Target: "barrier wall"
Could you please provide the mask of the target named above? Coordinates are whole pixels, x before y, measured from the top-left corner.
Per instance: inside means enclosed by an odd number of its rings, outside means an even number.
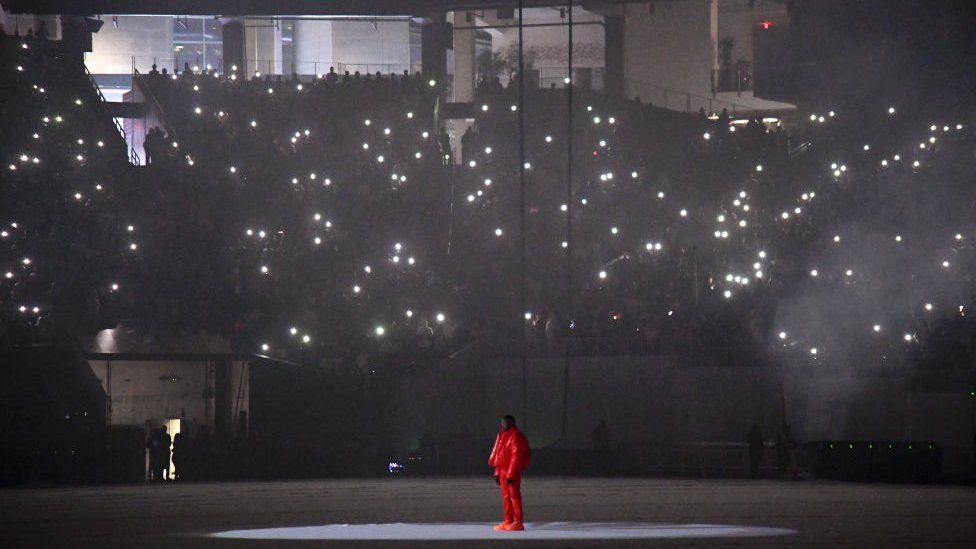
[[[904,377],[856,376],[848,370],[820,370],[761,367],[684,366],[675,356],[643,357],[577,357],[570,360],[566,402],[563,358],[526,360],[526,410],[522,405],[522,368],[520,359],[452,361],[425,371],[396,376],[393,389],[394,440],[400,452],[419,450],[422,437],[466,440],[492,439],[500,414],[514,413],[536,450],[592,449],[592,432],[601,418],[607,421],[614,447],[685,448],[711,444],[743,443],[751,425],[758,422],[767,441],[773,441],[785,417],[798,442],[825,440],[931,440],[943,446],[947,475],[967,474],[972,466],[975,400],[965,394],[912,392]]]

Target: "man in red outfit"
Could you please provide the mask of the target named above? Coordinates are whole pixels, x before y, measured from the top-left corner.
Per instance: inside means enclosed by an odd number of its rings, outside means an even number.
[[[530,458],[530,450],[526,437],[517,429],[515,418],[508,414],[501,419],[501,429],[496,438],[494,446],[489,459],[489,466],[495,469],[495,482],[500,485],[504,512],[504,521],[496,526],[495,530],[515,531],[524,529],[522,504],[520,490],[521,473],[528,466]]]

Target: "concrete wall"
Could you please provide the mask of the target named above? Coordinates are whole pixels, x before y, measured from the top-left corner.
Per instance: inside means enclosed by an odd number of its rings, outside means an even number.
[[[149,423],[158,424],[168,419],[183,419],[187,430],[195,434],[199,428],[213,429],[215,421],[214,398],[204,396],[208,387],[213,388],[215,381],[214,365],[205,361],[189,362],[165,361],[101,360],[90,360],[89,364],[94,374],[100,381],[111,404],[106,413],[106,420],[109,425],[126,425],[143,426]],[[233,362],[229,370],[230,419],[236,418],[239,411],[247,411],[249,406],[249,388],[245,362]],[[241,400],[236,401],[240,390]]]
[[[723,441],[740,442],[753,422],[759,422],[771,429],[780,423],[782,406],[778,381],[761,369],[683,368],[666,357],[634,357],[588,358],[573,358],[570,364],[566,414],[566,430],[561,440],[564,387],[563,359],[532,359],[527,362],[528,409],[523,411],[521,403],[521,361],[517,359],[494,361],[484,364],[452,364],[416,377],[404,377],[398,381],[395,416],[401,418],[399,444],[404,448],[413,448],[423,431],[449,433],[483,429],[493,433],[500,415],[511,412],[526,426],[534,446],[540,447],[559,442],[560,447],[587,448],[591,443],[591,432],[600,418],[605,418],[617,441],[652,441],[662,444],[679,444],[703,441]]]
[[[308,75],[328,72],[330,64],[336,62],[333,49],[333,21],[296,19],[295,24],[295,31],[294,35],[296,70],[299,74]]]
[[[675,357],[574,357],[570,364],[566,412],[566,429],[561,439],[564,385],[562,359],[531,359],[527,361],[528,410],[522,410],[522,372],[520,359],[448,363],[426,372],[396,378],[393,403],[398,447],[402,450],[415,450],[423,433],[439,436],[463,433],[485,437],[497,430],[497,417],[510,412],[524,425],[533,447],[590,448],[592,431],[601,417],[607,421],[615,444],[677,446],[701,443],[742,443],[753,421],[760,424],[767,439],[771,441],[784,419],[790,422],[797,441],[838,440],[935,440],[944,446],[946,472],[961,471],[970,463],[974,431],[972,399],[963,394],[912,392],[905,376],[866,377],[849,370],[798,368],[784,371],[774,367],[735,368],[723,367],[688,367]]]
[[[577,7],[573,11],[574,24],[574,67],[602,68],[604,64],[604,28],[600,25],[583,23],[601,23],[604,17]],[[565,67],[568,59],[568,25],[533,27],[523,28],[523,34],[526,48],[533,48],[538,54],[537,67]],[[567,23],[569,18],[561,19],[557,8],[531,8],[524,10],[525,17],[524,24],[542,24]],[[504,51],[518,42],[518,28],[504,28],[493,34],[492,51]],[[490,21],[505,24],[517,24],[517,18],[512,20]]]
[[[656,2],[652,13],[647,4],[637,3],[627,5],[625,13],[625,84],[628,97],[640,96],[657,104],[664,88],[702,95],[711,95],[711,71],[717,68],[717,0],[686,0],[681,2]]]
[[[132,74],[132,57],[136,57],[136,68],[144,73],[148,72],[155,59],[160,69],[165,67],[172,71],[173,59],[173,20],[168,17],[118,16],[118,29],[113,23],[111,16],[103,16],[104,23],[100,31],[92,35],[92,52],[85,55],[87,66],[92,74]]]
[[[364,65],[360,67],[350,67],[350,71],[359,70],[364,73],[367,69],[374,73],[378,70],[387,75],[392,68],[397,73],[410,66],[410,48],[409,21],[378,21],[374,23],[365,21],[350,21],[336,22],[333,27],[333,56],[335,60],[345,64]]]
[[[753,31],[758,22],[768,20],[778,24],[786,24],[786,10],[783,5],[769,0],[756,0],[750,8],[749,0],[687,0],[680,2],[661,2],[653,4],[653,12],[648,4],[627,4],[625,11],[625,89],[628,97],[640,96],[643,102],[673,110],[695,112],[702,108],[708,111],[786,111],[795,109],[794,105],[755,98],[751,91],[713,93],[713,71],[719,69],[719,40],[728,35],[736,40],[732,61],[740,59],[753,60]]]
[[[245,45],[244,56],[246,60],[246,69],[245,74],[249,76],[259,71],[263,74],[282,74],[282,60],[281,32],[272,19],[247,18],[244,23],[245,27]]]

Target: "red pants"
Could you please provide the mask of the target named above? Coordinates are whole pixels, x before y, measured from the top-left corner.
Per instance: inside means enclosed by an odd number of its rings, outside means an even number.
[[[522,524],[523,520],[523,512],[520,488],[520,476],[512,479],[512,484],[508,485],[508,479],[500,477],[501,494],[503,503],[504,518],[504,522],[511,523]]]

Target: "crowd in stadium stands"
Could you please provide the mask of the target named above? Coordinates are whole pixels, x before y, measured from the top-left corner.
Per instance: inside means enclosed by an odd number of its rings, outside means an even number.
[[[798,360],[890,360],[919,354],[929,341],[950,339],[968,354],[973,343],[961,336],[971,319],[972,216],[973,134],[965,121],[923,117],[880,105],[808,114],[789,134],[778,119],[735,119],[727,113],[676,113],[594,92],[489,83],[478,88],[471,125],[452,150],[438,94],[445,84],[417,75],[326,74],[309,78],[184,71],[137,76],[159,125],[146,137],[147,168],[126,166],[125,155],[107,145],[118,141],[82,71],[19,38],[6,38],[2,53],[3,187],[2,308],[6,335],[44,329],[48,318],[87,331],[128,319],[151,331],[174,333],[212,332],[231,337],[238,349],[308,363],[386,359],[403,365],[461,352],[514,353],[525,339],[531,354],[677,353],[711,360],[756,361],[780,351]]]

